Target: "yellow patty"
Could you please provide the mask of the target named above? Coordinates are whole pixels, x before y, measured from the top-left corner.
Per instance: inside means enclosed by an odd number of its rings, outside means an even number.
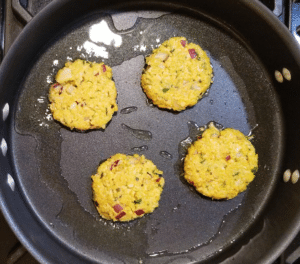
[[[232,199],[240,193],[246,190],[248,184],[254,179],[258,164],[258,157],[252,144],[240,131],[229,128],[220,131],[214,126],[210,124],[209,128],[202,133],[202,138],[198,139],[188,150],[188,153],[184,161],[184,176],[187,181],[195,187],[197,191],[206,196],[215,199]]]
[[[147,96],[152,100],[154,104],[162,108],[170,109],[178,111],[184,110],[187,107],[195,105],[209,87],[212,81],[212,69],[209,58],[199,45],[188,43],[184,37],[175,37],[166,41],[159,47],[153,50],[153,52],[146,60],[147,67],[142,75],[141,84]]]
[[[56,83],[51,85],[49,93],[50,108],[53,115],[54,119],[60,122],[71,129],[85,130],[92,129],[105,128],[107,123],[111,120],[112,116],[118,109],[116,102],[117,93],[115,85],[112,79],[112,69],[102,63],[94,63],[81,60],[77,60],[73,62],[67,62],[64,68],[60,69],[56,76]]]
[[[105,219],[116,221],[129,221],[141,217],[145,214],[153,212],[156,207],[158,207],[161,193],[164,185],[164,178],[161,176],[163,172],[157,169],[153,162],[145,158],[145,155],[140,156],[136,154],[132,156],[127,156],[124,154],[116,154],[101,164],[98,169],[96,174],[92,176],[93,199],[99,213]]]

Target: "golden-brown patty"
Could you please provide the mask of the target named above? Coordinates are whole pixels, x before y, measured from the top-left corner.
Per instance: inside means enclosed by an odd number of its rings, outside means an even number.
[[[187,107],[195,105],[209,87],[212,81],[212,69],[209,58],[199,45],[190,43],[183,37],[174,37],[161,44],[161,46],[153,50],[152,54],[146,58],[146,62],[147,66],[142,75],[141,84],[147,96],[152,100],[154,104],[162,108],[170,109],[178,111],[184,110]]]
[[[258,164],[258,156],[255,152],[254,146],[250,142],[247,137],[237,130],[229,128],[220,131],[211,123],[208,129],[206,129],[200,138],[188,149],[188,153],[184,161],[184,176],[187,181],[195,187],[197,191],[206,196],[215,199],[229,199],[233,198],[246,189],[248,184],[254,179]]]
[[[93,199],[99,213],[105,219],[116,221],[129,221],[141,217],[145,214],[153,212],[156,207],[158,207],[161,194],[164,184],[164,178],[161,176],[163,172],[157,169],[153,162],[145,158],[145,155],[140,156],[136,154],[129,156],[118,153],[113,156],[101,164],[98,169],[96,174],[92,176]]]
[[[114,82],[112,80],[112,69],[102,63],[95,63],[84,61],[79,59],[73,62],[67,62],[64,68],[60,69],[56,76],[56,82],[50,88],[49,94],[50,108],[53,115],[54,119],[60,122],[71,129],[85,130],[92,129],[105,128],[107,123],[111,120],[112,116],[118,109],[116,102],[117,92]]]

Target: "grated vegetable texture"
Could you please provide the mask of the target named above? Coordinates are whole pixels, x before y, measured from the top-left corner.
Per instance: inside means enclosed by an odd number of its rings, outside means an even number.
[[[112,80],[112,71],[110,67],[105,65],[102,63],[94,63],[78,59],[73,62],[67,62],[63,68],[59,70],[56,76],[56,83],[52,84],[49,91],[50,110],[52,111],[53,118],[71,129],[84,130],[105,128],[107,124],[112,118],[113,114],[119,109],[116,102],[117,92],[115,84]]]
[[[93,199],[96,207],[99,213],[104,219],[116,221],[128,221],[142,217],[146,214],[153,212],[155,208],[159,206],[159,202],[164,185],[165,182],[162,176],[163,172],[159,170],[151,160],[146,159],[144,155],[140,156],[136,154],[132,156],[118,153],[108,159],[99,166],[96,174],[92,176],[92,181]]]
[[[245,135],[243,135],[240,131],[230,128],[219,130],[211,123],[208,128],[203,132],[202,137],[197,140],[189,149],[184,161],[184,178],[200,193],[208,197],[215,199],[231,199],[235,197],[241,192],[245,191],[249,183],[253,181],[258,167],[258,156],[255,152],[255,148]]]
[[[209,58],[206,53],[202,50],[200,46],[193,43],[188,43],[185,37],[174,37],[162,43],[161,46],[153,50],[152,54],[146,58],[146,62],[147,66],[142,75],[141,82],[142,87],[147,96],[159,107],[177,111],[181,111],[196,104],[202,97],[209,87],[212,82],[212,77],[213,73]]]

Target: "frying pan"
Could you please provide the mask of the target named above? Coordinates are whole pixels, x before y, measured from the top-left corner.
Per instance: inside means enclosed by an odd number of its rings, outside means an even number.
[[[0,159],[1,163],[0,200],[2,212],[19,239],[38,261],[47,263],[272,263],[299,232],[299,185],[281,181],[284,170],[298,170],[299,152],[299,92],[300,52],[296,42],[286,28],[259,1],[234,0],[188,1],[87,1],[61,0],[52,2],[28,23],[2,62],[0,71],[1,145]],[[186,144],[196,138],[199,128],[211,121],[254,135],[253,143],[259,156],[259,168],[255,179],[246,191],[230,201],[214,201],[201,196],[182,180],[182,165]],[[105,129],[83,133],[71,131],[52,120],[48,108],[47,93],[57,71],[66,61],[79,58],[104,62],[112,67],[118,94],[119,111]],[[214,81],[205,97],[195,106],[179,113],[158,109],[148,101],[140,86],[140,78],[144,65],[144,57],[165,40],[174,36],[185,36],[191,42],[197,43],[209,54],[214,71]],[[152,214],[128,223],[113,223],[98,216],[91,200],[90,177],[96,170],[99,162],[118,152],[143,154],[163,170],[166,183],[159,206]],[[284,67],[291,73],[291,80],[284,78],[279,82],[274,76],[275,71],[281,72]]]

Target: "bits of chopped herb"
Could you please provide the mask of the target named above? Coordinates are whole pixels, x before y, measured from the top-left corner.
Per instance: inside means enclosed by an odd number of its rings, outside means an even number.
[[[165,93],[170,90],[168,89],[170,88],[164,88],[162,91]]]
[[[259,168],[255,167],[251,170],[252,173],[256,173],[258,169]]]
[[[157,175],[161,177],[163,174],[161,173],[159,173],[155,170],[153,170],[152,173]]]
[[[135,200],[134,203],[136,204],[140,204],[142,201],[142,199],[137,199],[139,200]]]

